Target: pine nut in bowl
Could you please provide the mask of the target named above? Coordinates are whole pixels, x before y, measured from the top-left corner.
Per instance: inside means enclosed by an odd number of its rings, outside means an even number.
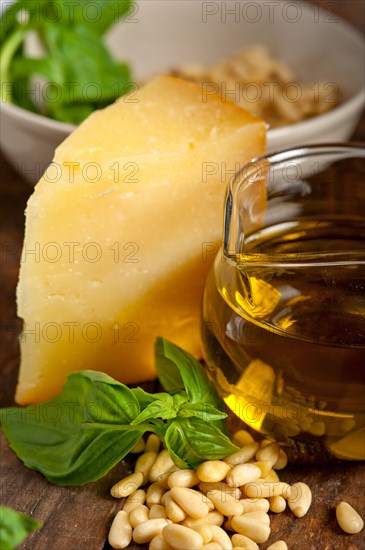
[[[265,48],[273,58],[286,65],[294,75],[280,85],[270,76],[264,76],[264,82],[260,84],[254,80],[248,83],[234,77],[232,82],[212,82],[209,76],[205,92],[220,91],[224,100],[238,101],[243,106],[256,112],[263,102],[265,93],[273,94],[273,101],[287,111],[291,110],[309,94],[312,102],[316,102],[321,93],[321,107],[333,106],[334,98],[340,93],[340,103],[327,112],[299,121],[280,127],[270,127],[268,131],[268,152],[305,143],[348,140],[360,116],[364,105],[364,42],[359,32],[336,16],[304,2],[277,2],[272,8],[263,0],[257,0],[245,8],[238,2],[234,4],[236,12],[230,15],[222,11],[226,4],[204,2],[200,0],[167,2],[163,0],[137,2],[126,19],[113,27],[108,36],[108,43],[115,57],[126,59],[130,66],[135,87],[159,73],[180,72],[188,65],[197,64],[204,69],[231,58],[255,45]],[[31,112],[10,102],[9,89],[4,81],[1,105],[1,147],[7,157],[22,175],[35,184],[51,161],[56,147],[75,129],[74,125]],[[57,169],[50,169],[49,180],[57,180]],[[35,99],[41,101],[41,91]]]
[[[365,426],[364,391],[365,342],[364,338],[365,230],[365,189],[364,185],[365,153],[363,144],[323,144],[285,151],[263,157],[246,165],[231,182],[227,196],[223,252],[218,255],[207,282],[204,299],[203,339],[208,370],[223,398],[233,413],[254,429],[290,447],[293,453],[316,456],[321,454],[344,459],[365,460],[364,430]],[[257,458],[275,460],[273,443],[261,449]],[[290,170],[294,165],[297,171],[294,175]]]

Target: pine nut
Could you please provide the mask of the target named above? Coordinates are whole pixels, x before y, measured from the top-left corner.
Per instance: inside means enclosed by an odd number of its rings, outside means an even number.
[[[145,544],[150,542],[155,536],[159,535],[162,531],[168,524],[167,520],[162,518],[157,519],[151,519],[144,522],[138,525],[134,528],[133,535],[133,540],[138,544]]]
[[[152,483],[158,481],[160,477],[164,475],[173,467],[175,467],[175,465],[166,449],[163,449],[158,455],[155,461],[150,470],[149,475],[149,479]]]
[[[172,497],[170,491],[164,495],[164,504],[166,511],[167,517],[175,523],[178,523],[182,521],[186,518],[186,514],[184,510],[178,505]]]
[[[168,482],[169,477],[174,473],[181,470],[175,465],[174,465],[166,472],[162,474],[160,474],[156,482],[160,484],[165,490],[169,489]]]
[[[157,452],[148,452],[143,454],[138,458],[136,462],[134,472],[143,472],[143,486],[148,482],[149,476],[151,469],[157,458]]]
[[[146,495],[146,501],[148,506],[150,507],[154,504],[160,504],[161,502],[162,497],[165,492],[165,490],[158,482],[154,482],[148,487]]]
[[[205,504],[208,506],[208,510],[209,512],[214,510],[216,508],[215,507],[213,503],[206,494],[203,493],[199,490],[198,489],[186,488],[186,490],[191,492],[196,495],[197,493]]]
[[[275,464],[273,465],[273,469],[276,470],[280,470],[284,469],[287,465],[288,461],[288,459],[287,455],[284,450],[280,448],[278,458]]]
[[[286,542],[282,540],[280,540],[273,543],[266,549],[269,550],[288,550],[288,548]]]
[[[265,512],[265,513],[269,511],[270,505],[269,501],[265,498],[256,499],[252,499],[246,498],[248,499],[241,499],[240,502],[242,503],[243,507],[243,514],[258,511]]]
[[[290,495],[288,499],[288,504],[293,513],[297,517],[303,517],[307,512],[311,504],[312,496],[310,488],[305,483],[299,482],[292,485],[291,488]]]
[[[264,480],[271,470],[271,462],[269,461],[258,461],[251,464],[253,464],[259,468],[260,468],[261,474],[261,478],[264,478]]]
[[[222,513],[217,510],[208,513],[208,515],[203,518],[198,519],[194,519],[189,517],[185,519],[182,523],[185,526],[193,528],[195,526],[204,524],[221,526],[224,521],[224,517]]]
[[[208,515],[209,510],[208,506],[204,501],[205,497],[200,492],[194,491],[190,489],[179,487],[175,487],[170,490],[171,497],[190,517],[198,519]]]
[[[142,489],[138,489],[129,496],[126,500],[123,505],[123,510],[127,512],[129,514],[131,513],[133,509],[144,503],[146,498],[146,492]]]
[[[257,452],[255,456],[257,461],[270,461],[271,465],[271,467],[276,463],[279,457],[279,454],[280,448],[278,444],[274,442],[271,442],[271,443],[263,447]]]
[[[145,448],[145,443],[143,438],[141,438],[134,446],[129,452],[129,453],[134,454],[139,454],[143,452]]]
[[[184,470],[179,470],[170,474],[167,481],[168,488],[179,487],[192,487],[199,484],[199,479],[196,472],[190,469],[182,469]]]
[[[153,504],[150,509],[149,514],[149,519],[167,518],[167,515],[165,507],[159,504]]]
[[[259,444],[257,442],[253,442],[243,446],[240,450],[230,455],[223,460],[232,466],[243,463],[247,462],[254,457],[259,448]]]
[[[254,438],[252,436],[247,430],[242,429],[237,431],[233,434],[232,441],[236,446],[242,447],[250,443],[254,442]]]
[[[266,498],[276,496],[284,496],[285,499],[290,495],[291,487],[287,483],[281,482],[272,482],[267,480],[260,479],[249,483],[244,486],[244,490],[246,495],[251,498]]]
[[[206,524],[202,524],[200,525],[196,525],[191,527],[192,529],[196,531],[202,536],[203,542],[204,546],[205,545],[212,541],[213,535],[213,533],[210,525]]]
[[[145,445],[145,452],[154,452],[159,453],[161,444],[160,438],[155,434],[151,433],[148,437],[146,442]]]
[[[184,550],[188,548],[212,550],[232,549],[258,550],[257,543],[265,543],[270,535],[270,518],[267,513],[269,509],[277,514],[285,509],[287,501],[294,514],[300,517],[305,514],[311,504],[311,494],[308,486],[300,482],[291,487],[286,483],[281,482],[275,470],[284,468],[287,463],[287,454],[275,442],[265,440],[259,445],[246,430],[239,430],[235,435],[237,444],[242,445],[241,449],[222,460],[210,460],[203,462],[196,470],[177,468],[165,448],[159,452],[160,440],[154,433],[149,436],[145,444],[138,442],[140,453],[144,444],[146,452],[137,459],[134,473],[114,485],[111,492],[127,498],[122,510],[128,519],[129,529],[129,545],[132,538],[137,544],[149,544],[149,550]],[[269,546],[267,550],[287,550],[286,542],[280,540]],[[137,488],[148,481],[152,482],[146,492]],[[224,522],[224,529],[237,531],[231,539],[222,527]],[[147,499],[147,507],[142,504]]]
[[[220,460],[210,460],[200,464],[196,472],[197,475],[200,481],[205,482],[219,482],[225,479],[226,475],[231,470],[231,466],[225,462]]]
[[[218,543],[222,549],[227,550],[231,550],[232,548],[232,544],[230,539],[226,532],[220,527],[215,525],[211,525],[210,528],[212,532],[213,536],[212,541]]]
[[[252,518],[256,519],[261,522],[267,525],[270,525],[270,518],[268,514],[262,511],[251,511],[253,512],[244,513],[243,516],[247,518]]]
[[[202,548],[203,544],[203,539],[201,535],[197,532],[190,528],[182,525],[171,524],[164,527],[162,533],[165,539],[171,546],[177,550],[184,550],[191,549],[198,550]]]
[[[271,511],[275,513],[280,513],[284,511],[286,507],[286,500],[281,496],[273,496],[275,497],[270,497],[269,501],[270,505],[270,511]]]
[[[312,422],[301,422],[300,425],[299,424],[301,430],[305,432],[309,432],[310,428],[311,428]]]
[[[167,542],[161,534],[156,536],[150,541],[149,546],[149,550],[173,550],[173,547],[169,544]]]
[[[230,495],[222,492],[212,491],[208,491],[207,495],[213,503],[217,510],[226,516],[239,515],[243,513],[243,506],[241,502]]]
[[[232,537],[231,541],[234,549],[238,547],[243,549],[244,550],[259,550],[259,548],[257,544],[251,539],[241,534],[234,534]]]
[[[133,493],[142,485],[143,481],[143,474],[140,472],[134,473],[124,478],[114,485],[111,489],[111,495],[115,498],[121,498],[129,496]]]
[[[269,438],[265,438],[261,440],[260,444],[260,448],[263,448],[272,443],[272,440],[268,439]]]
[[[213,503],[210,498],[206,495],[202,493],[199,491],[200,495],[201,494],[204,501],[207,504],[209,511],[210,512],[215,510],[215,507]]]
[[[301,430],[300,426],[294,423],[289,423],[291,424],[287,424],[286,427],[287,435],[291,437],[294,437],[299,434]]]
[[[134,528],[138,525],[142,523],[147,521],[149,518],[149,509],[146,505],[141,505],[133,509],[129,516],[129,519],[132,526]]]
[[[349,534],[354,534],[358,533],[363,529],[364,523],[363,519],[361,517],[351,505],[346,502],[342,501],[337,505],[336,510],[336,515],[337,521],[341,529],[345,532]]]
[[[116,515],[113,521],[108,537],[109,544],[115,549],[120,549],[128,547],[132,539],[132,526],[130,523],[128,515],[125,511],[119,511]]]
[[[200,482],[199,485],[199,489],[203,494],[207,494],[208,491],[222,492],[231,496],[237,500],[241,499],[241,490],[237,487],[229,487],[226,483],[220,482],[212,483]]]
[[[311,434],[319,437],[324,435],[325,433],[325,423],[321,421],[317,422],[314,422],[310,427],[308,431]]]
[[[227,485],[232,487],[236,486],[240,486],[244,485],[249,482],[261,478],[261,472],[260,468],[254,465],[249,463],[244,464],[239,464],[233,467],[227,475],[226,480]]]
[[[257,543],[262,543],[267,541],[270,535],[270,528],[269,526],[254,518],[248,517],[243,515],[239,516],[234,516],[231,521],[233,527],[235,531],[239,533],[244,535],[252,540]]]
[[[268,473],[266,477],[264,478],[268,481],[277,483],[280,482],[279,476],[278,475],[275,470],[271,469]]]

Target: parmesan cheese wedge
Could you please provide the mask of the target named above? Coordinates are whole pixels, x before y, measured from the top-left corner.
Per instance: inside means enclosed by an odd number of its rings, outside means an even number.
[[[207,272],[221,241],[223,201],[227,184],[234,172],[250,159],[264,153],[265,141],[265,123],[216,94],[202,95],[201,86],[164,75],[105,109],[94,113],[57,148],[53,162],[37,185],[26,209],[26,228],[17,293],[19,315],[24,321],[21,343],[21,364],[16,396],[17,403],[34,403],[48,399],[60,392],[69,373],[85,369],[101,370],[125,383],[133,383],[155,378],[154,342],[157,335],[164,336],[200,358],[201,354],[200,327],[200,302]]]

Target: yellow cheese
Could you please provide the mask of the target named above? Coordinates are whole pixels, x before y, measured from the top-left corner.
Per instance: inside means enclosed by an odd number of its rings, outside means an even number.
[[[35,403],[49,398],[60,392],[69,372],[85,369],[101,370],[126,383],[140,382],[155,377],[153,346],[157,334],[166,337],[199,357],[201,353],[200,330],[200,303],[206,275],[221,239],[222,227],[222,208],[226,185],[235,170],[250,159],[264,152],[265,124],[235,105],[215,95],[203,99],[200,86],[170,77],[159,77],[137,92],[92,115],[56,150],[54,162],[37,185],[28,203],[26,214],[26,230],[18,289],[18,314],[25,321],[21,342],[21,365],[16,397],[17,403]]]

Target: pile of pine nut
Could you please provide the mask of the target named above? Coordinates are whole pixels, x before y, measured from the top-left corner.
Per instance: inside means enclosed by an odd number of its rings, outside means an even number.
[[[134,472],[114,485],[111,490],[111,495],[116,498],[126,498],[122,510],[117,513],[111,527],[108,540],[113,549],[127,548],[132,540],[138,544],[149,544],[149,550],[200,550],[258,550],[258,545],[266,542],[270,535],[270,518],[267,512],[281,513],[288,505],[295,517],[303,517],[311,506],[312,495],[309,487],[303,481],[291,485],[281,482],[276,472],[286,467],[287,456],[277,443],[265,439],[259,443],[245,430],[238,430],[231,439],[241,449],[221,460],[209,460],[200,464],[197,469],[181,469],[176,466],[165,449],[160,449],[160,439],[152,433],[145,442],[141,440],[131,452],[141,453],[135,464]],[[350,521],[352,532],[360,527],[359,521],[348,520],[349,512],[343,505],[336,517],[341,517],[340,525],[345,531]],[[279,540],[268,546],[266,550],[288,550],[285,541]]]

